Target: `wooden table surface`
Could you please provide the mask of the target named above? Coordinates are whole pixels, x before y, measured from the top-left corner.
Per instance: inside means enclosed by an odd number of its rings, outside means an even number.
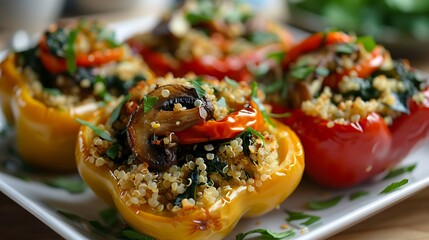
[[[400,239],[416,240],[425,239],[429,239],[429,188],[426,188],[401,202],[386,209],[330,238],[331,240],[354,239],[360,240],[361,239],[370,240],[387,239],[391,240]],[[47,239],[62,239],[59,235],[3,194],[0,192],[0,239],[36,239],[40,240]],[[429,59],[420,59],[420,60],[412,62],[414,66],[429,73]]]

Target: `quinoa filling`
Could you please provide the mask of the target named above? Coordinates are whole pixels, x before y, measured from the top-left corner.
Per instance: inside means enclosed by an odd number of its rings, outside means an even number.
[[[122,191],[121,195],[128,205],[142,208],[149,207],[156,211],[167,214],[178,213],[183,209],[207,208],[229,194],[233,189],[242,188],[250,192],[257,191],[279,166],[278,150],[279,146],[275,137],[267,131],[257,132],[248,129],[231,138],[196,143],[184,145],[177,141],[174,131],[164,135],[157,135],[162,128],[180,128],[184,124],[194,121],[190,116],[187,123],[179,121],[162,122],[162,113],[171,112],[177,116],[185,112],[189,115],[195,108],[206,109],[207,115],[206,121],[213,121],[224,119],[228,114],[241,106],[248,104],[250,98],[251,90],[246,84],[231,85],[223,81],[205,81],[200,85],[204,92],[204,96],[198,96],[196,101],[171,100],[174,96],[184,96],[177,93],[177,89],[184,89],[189,92],[186,96],[191,99],[196,88],[194,80],[178,79],[168,76],[156,80],[154,85],[143,82],[131,89],[129,100],[122,103],[120,116],[111,125],[107,121],[96,126],[108,132],[113,141],[109,141],[94,135],[90,156],[86,160],[98,167],[109,167],[116,178],[118,188]],[[141,141],[130,134],[130,126],[138,116],[138,126],[146,125],[148,129],[142,129],[141,135],[150,132],[150,136]],[[146,114],[139,115],[136,105],[142,102],[146,101]],[[157,119],[153,121],[139,118],[149,118],[158,107],[161,109]],[[157,102],[151,104],[152,109],[148,109],[148,101],[155,96],[159,96]],[[154,151],[150,148],[143,148],[148,143],[157,145]],[[146,154],[159,154],[161,158],[146,156]],[[163,103],[161,98],[171,98]],[[141,145],[135,147],[135,141]],[[140,146],[145,151],[139,152]]]

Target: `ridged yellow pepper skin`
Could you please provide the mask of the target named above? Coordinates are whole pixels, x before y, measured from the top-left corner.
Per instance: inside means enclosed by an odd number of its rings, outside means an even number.
[[[117,186],[117,182],[112,170],[106,165],[98,167],[86,160],[90,155],[90,149],[95,133],[88,127],[82,126],[79,132],[76,150],[76,160],[79,173],[96,194],[110,204],[115,206],[126,222],[136,230],[158,239],[166,240],[173,239],[177,240],[184,239],[221,239],[227,236],[237,223],[241,217],[254,217],[259,216],[273,209],[286,199],[295,189],[300,181],[304,170],[304,155],[302,146],[295,133],[286,126],[273,119],[276,127],[272,128],[265,124],[265,129],[276,136],[279,144],[279,158],[281,162],[279,169],[271,174],[261,187],[255,187],[256,191],[252,192],[247,191],[245,186],[241,186],[232,190],[230,195],[222,198],[208,208],[197,208],[190,210],[181,210],[177,213],[167,212],[160,214],[153,210],[147,205],[143,207],[127,206],[125,201],[121,196],[121,192]],[[107,120],[106,113],[98,112],[91,121],[96,124]]]
[[[32,97],[23,75],[17,69],[15,65],[15,55],[11,53],[1,65],[2,73],[0,88],[2,101],[2,106],[8,122],[14,124],[16,129],[17,147],[18,154],[26,161],[33,166],[44,169],[63,172],[76,170],[74,152],[77,134],[80,126],[75,119],[78,118],[87,119],[98,107],[96,103],[90,104],[67,110],[61,110],[50,107]]]

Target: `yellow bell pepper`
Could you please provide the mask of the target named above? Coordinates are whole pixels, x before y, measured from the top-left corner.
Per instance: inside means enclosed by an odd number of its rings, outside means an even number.
[[[136,230],[155,238],[164,240],[173,239],[177,240],[184,239],[222,239],[232,230],[241,217],[255,217],[263,214],[275,208],[292,193],[300,181],[304,168],[304,155],[302,146],[295,133],[286,126],[272,118],[275,128],[264,122],[261,130],[266,131],[275,136],[279,145],[278,151],[279,165],[259,187],[255,186],[255,191],[251,192],[247,191],[247,185],[235,187],[227,194],[208,207],[198,207],[191,210],[181,210],[177,213],[169,212],[157,212],[146,204],[138,207],[127,204],[124,194],[119,187],[118,180],[114,174],[115,167],[106,165],[97,166],[89,161],[91,148],[94,146],[93,141],[97,136],[90,127],[82,126],[78,136],[76,151],[76,159],[79,172],[88,185],[92,188],[94,192],[107,202],[115,206],[126,222]],[[94,116],[91,122],[95,125],[106,123],[109,114],[105,111],[99,111]]]
[[[17,142],[17,150],[20,156],[32,165],[49,170],[68,171],[76,169],[75,163],[74,152],[77,133],[80,125],[74,120],[77,118],[87,119],[98,106],[94,103],[66,110],[61,110],[50,107],[32,97],[29,90],[23,75],[17,69],[15,65],[15,55],[11,53],[1,65],[2,75],[0,88],[2,100],[2,106],[8,121],[16,126]]]

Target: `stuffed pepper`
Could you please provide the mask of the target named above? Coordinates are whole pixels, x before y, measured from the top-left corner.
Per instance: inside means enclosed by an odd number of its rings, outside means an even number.
[[[241,217],[254,217],[265,213],[275,208],[295,189],[301,178],[304,166],[302,146],[298,138],[288,127],[271,118],[271,125],[264,121],[266,114],[260,107],[259,93],[245,84],[232,86],[223,81],[174,78],[170,75],[166,78],[157,79],[154,83],[142,82],[132,89],[113,110],[105,109],[96,113],[91,122],[84,122],[79,134],[76,151],[78,170],[85,181],[98,195],[116,207],[127,223],[137,230],[158,239],[221,239],[229,233]]]
[[[277,104],[291,111],[291,116],[283,120],[299,135],[306,152],[306,174],[318,183],[330,187],[338,188],[349,187],[362,182],[391,167],[405,157],[414,146],[429,134],[429,92],[427,81],[420,76],[403,60],[392,60],[389,54],[382,46],[376,45],[370,37],[356,37],[339,32],[315,33],[293,47],[283,62],[287,71],[285,79],[287,87],[281,89]]]
[[[139,56],[133,55],[128,46],[115,42],[113,33],[96,22],[81,21],[65,26],[53,26],[43,34],[37,46],[25,51],[9,54],[1,65],[2,74],[0,84],[0,90],[3,108],[9,122],[15,125],[17,136],[17,149],[20,156],[31,164],[43,168],[53,170],[69,170],[76,169],[75,164],[74,153],[76,138],[79,126],[75,118],[87,119],[98,107],[114,102],[117,97],[122,95],[133,85],[138,81],[148,78],[150,74]]]
[[[288,50],[292,44],[292,38],[289,32],[282,26],[272,21],[254,15],[249,6],[240,1],[208,1],[188,0],[181,6],[162,21],[150,32],[132,38],[127,42],[143,56],[155,74],[162,76],[170,72],[176,76],[181,77],[190,72],[200,75],[209,75],[221,79],[226,76],[238,81],[249,81],[260,75],[264,75],[271,70],[273,73],[276,66],[276,57]]]

